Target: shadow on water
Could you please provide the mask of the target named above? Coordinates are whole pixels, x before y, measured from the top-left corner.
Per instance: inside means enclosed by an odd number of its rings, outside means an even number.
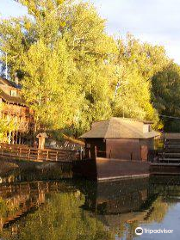
[[[16,175],[13,182],[5,182],[0,185],[0,238],[11,240],[28,240],[32,239],[41,240],[60,240],[88,240],[135,239],[135,228],[140,225],[145,224],[147,225],[163,223],[169,213],[180,201],[180,181],[179,177],[155,177],[140,179],[123,180],[116,182],[105,182],[99,183],[87,181],[74,180],[48,181],[43,180],[39,181],[39,175],[32,174],[31,177]]]
[[[10,161],[5,161],[4,163],[9,170],[1,173],[1,170],[0,173],[0,179],[2,183],[10,182],[29,181],[40,180],[44,181],[51,180],[55,180],[70,179],[73,177],[72,168],[72,164],[70,163],[59,163],[61,162],[55,163],[32,162],[22,161],[13,161],[13,159],[10,163]],[[12,169],[11,170],[10,166],[13,165]]]

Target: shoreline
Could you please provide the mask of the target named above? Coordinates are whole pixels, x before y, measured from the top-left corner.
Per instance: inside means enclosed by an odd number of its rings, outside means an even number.
[[[5,160],[0,159],[0,177],[4,177],[5,176],[9,173],[14,170],[16,170],[20,167],[15,163],[9,162]]]

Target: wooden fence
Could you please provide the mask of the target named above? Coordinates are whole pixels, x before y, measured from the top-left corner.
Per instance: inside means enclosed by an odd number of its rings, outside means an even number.
[[[0,157],[2,157],[8,159],[26,160],[33,161],[39,161],[64,162],[70,162],[75,161],[80,159],[80,154],[77,152],[79,151],[69,150],[49,149],[43,149],[43,150],[35,148],[31,148],[27,146],[21,145],[16,145],[2,144],[1,142],[0,147]]]

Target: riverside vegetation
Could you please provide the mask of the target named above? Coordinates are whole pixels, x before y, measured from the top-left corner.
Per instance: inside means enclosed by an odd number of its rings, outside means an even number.
[[[179,127],[176,121],[161,119],[160,114],[180,117],[179,99],[180,91],[180,67],[167,56],[165,50],[162,46],[153,46],[148,43],[144,43],[129,34],[125,39],[108,35],[106,31],[106,22],[98,13],[94,5],[83,1],[63,0],[16,0],[28,9],[28,15],[16,18],[0,19],[0,50],[8,54],[8,73],[12,80],[17,76],[22,86],[22,95],[27,105],[34,110],[37,130],[42,126],[55,132],[64,129],[68,133],[77,137],[83,132],[89,129],[92,122],[109,118],[110,116],[135,118],[141,120],[153,120],[155,129],[159,129],[164,126],[165,130],[178,131]],[[5,66],[5,53],[1,58],[2,73]]]

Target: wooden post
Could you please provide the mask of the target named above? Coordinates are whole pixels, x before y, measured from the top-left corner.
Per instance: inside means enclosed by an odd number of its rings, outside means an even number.
[[[12,135],[12,144],[15,144],[15,132],[13,130]]]
[[[19,144],[21,144],[21,131],[19,134]]]
[[[49,157],[49,150],[47,150],[46,153],[46,161],[48,161]]]
[[[91,149],[88,149],[88,159],[91,159]]]
[[[22,150],[21,152],[21,148],[19,148],[19,159],[20,161]]]
[[[39,158],[39,151],[41,150],[37,149],[37,161]]]
[[[109,157],[110,159],[111,157],[111,150],[110,148]]]
[[[30,149],[29,147],[28,154],[28,160],[30,160]]]
[[[44,149],[45,145],[45,139],[48,137],[46,133],[40,133],[35,137],[39,139],[38,149],[39,148],[40,149]]]
[[[94,157],[96,160],[98,152],[97,151],[97,146],[95,146],[94,151]]]

